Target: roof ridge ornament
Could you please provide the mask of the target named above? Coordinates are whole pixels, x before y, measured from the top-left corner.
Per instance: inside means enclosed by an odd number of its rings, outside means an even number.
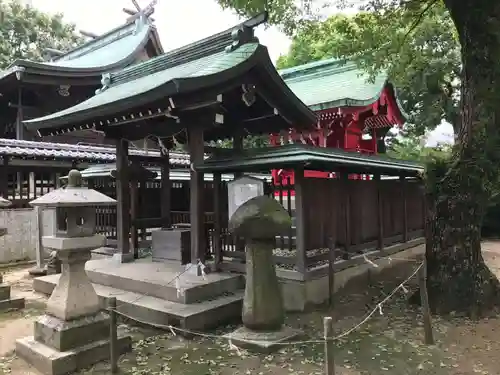
[[[254,36],[254,28],[243,25],[231,31],[231,37],[233,41],[230,45],[226,47],[225,51],[229,53],[235,50],[241,46],[248,43],[260,43],[257,37]]]
[[[150,17],[154,12],[154,8],[158,2],[158,0],[152,0],[145,8],[141,8],[136,0],[132,0],[133,4],[137,10],[137,17],[135,21],[135,27],[134,34],[138,33],[146,24],[153,26]]]
[[[225,50],[227,53],[231,52],[235,50],[241,46],[248,43],[259,43],[259,39],[254,35],[254,31],[256,27],[262,24],[267,22],[268,18],[268,12],[266,11],[261,13],[246,21],[231,31],[231,38],[233,41],[231,45],[227,46]]]
[[[103,75],[102,73],[101,83],[102,87],[96,90],[95,93],[96,95],[106,90],[111,84],[111,74],[109,73],[104,73]]]

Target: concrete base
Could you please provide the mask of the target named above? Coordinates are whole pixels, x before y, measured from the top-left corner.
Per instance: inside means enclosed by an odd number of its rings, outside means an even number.
[[[33,336],[16,340],[16,354],[34,367],[43,374],[50,375],[62,375],[69,374],[81,369],[87,368],[100,361],[108,360],[110,356],[109,345],[109,340],[102,340],[65,352],[60,352],[35,340]],[[131,350],[131,336],[119,336],[118,343],[118,352],[122,354]]]
[[[132,253],[128,253],[124,254],[124,253],[119,252],[112,255],[112,260],[118,263],[129,263],[134,261],[134,254]]]
[[[11,298],[4,300],[0,300],[0,311],[10,310],[14,310],[23,309],[25,306],[25,299],[23,298]]]
[[[306,279],[302,278],[296,271],[283,270],[278,270],[278,275],[282,287],[285,309],[287,311],[304,311],[309,307],[325,303],[329,299],[328,266],[324,265],[316,271],[325,271],[315,275],[310,273]],[[373,263],[377,264],[377,269],[368,263],[360,256],[357,258],[360,260],[359,264],[350,267],[335,271],[334,293],[340,290],[351,282],[362,283],[368,272],[378,272],[395,267],[403,261],[397,259],[415,259],[420,255],[425,253],[425,245],[422,240],[414,240],[405,244],[406,249],[391,255],[396,259],[389,258],[391,256],[383,256],[377,259],[373,259]],[[393,247],[402,247],[400,244]],[[387,251],[392,248],[386,248]]]
[[[261,332],[251,331],[245,327],[241,327],[230,334],[223,336],[228,339],[231,339],[232,343],[239,347],[252,351],[262,353],[270,353],[283,347],[280,343],[294,340],[301,335],[301,332],[288,327],[282,327],[281,331],[267,332]]]

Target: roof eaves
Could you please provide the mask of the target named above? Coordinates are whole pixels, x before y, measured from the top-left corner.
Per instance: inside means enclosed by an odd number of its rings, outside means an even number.
[[[338,152],[338,150],[326,150],[325,149],[293,145],[289,146],[276,147],[276,150],[268,149],[259,151],[252,155],[246,155],[239,158],[237,157],[224,159],[215,157],[216,158],[206,160],[204,164],[197,165],[194,167],[202,170],[233,168],[243,164],[247,167],[268,165],[273,164],[282,166],[293,163],[309,163],[314,162],[360,166],[364,168],[369,167],[387,170],[407,171],[417,173],[423,172],[424,167],[420,164],[383,158],[345,152]],[[224,166],[217,168],[217,164]]]

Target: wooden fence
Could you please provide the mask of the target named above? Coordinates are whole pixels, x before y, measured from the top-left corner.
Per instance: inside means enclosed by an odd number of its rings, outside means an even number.
[[[329,249],[335,249],[335,257],[339,260],[348,260],[367,251],[378,250],[382,251],[387,247],[399,243],[405,243],[413,239],[423,236],[424,220],[424,204],[423,193],[420,182],[408,179],[374,180],[366,181],[362,180],[306,178],[302,180],[302,210],[295,207],[295,186],[288,183],[266,184],[266,194],[275,197],[292,216],[293,222],[290,234],[286,236],[276,237],[275,248],[275,261],[279,266],[289,269],[300,269],[301,257],[304,259],[302,263],[303,272],[328,263]],[[223,262],[243,262],[245,256],[243,240],[232,237],[227,230],[227,184],[223,182],[221,189],[222,212],[221,225],[221,247]],[[298,248],[297,239],[297,228],[303,224],[303,249]],[[242,269],[237,267],[227,269]]]
[[[292,216],[294,225],[288,235],[276,238],[275,257],[278,265],[290,269],[299,269],[301,251],[297,245],[297,225],[303,225],[301,244],[305,253],[301,268],[310,269],[326,263],[329,256],[328,249],[334,247],[339,260],[347,260],[364,251],[376,249],[381,250],[395,243],[403,243],[423,235],[424,215],[423,194],[419,181],[406,179],[376,180],[371,181],[309,178],[304,178],[301,185],[302,197],[301,210],[296,209],[295,186],[288,181],[275,183],[265,181],[265,193],[276,198]],[[205,186],[205,219],[208,250],[212,255],[217,247],[221,249],[224,262],[230,261],[242,263],[245,257],[243,241],[228,234],[228,197],[227,182],[221,182],[218,190],[220,195],[217,200],[214,196],[214,183],[206,181]],[[67,169],[16,167],[2,167],[3,176],[0,180],[0,194],[13,202],[12,208],[27,208],[30,201],[60,186],[59,177],[68,173]],[[161,226],[161,181],[155,180],[139,183],[137,211],[132,221],[131,238],[135,241],[149,241],[153,230]],[[171,181],[171,224],[186,224],[190,222],[189,211],[189,181]],[[116,207],[99,207],[97,211],[97,231],[114,241],[117,236],[117,220]],[[91,187],[111,197],[116,197],[116,182],[111,178],[94,179]],[[215,201],[220,205],[220,236],[214,227]]]

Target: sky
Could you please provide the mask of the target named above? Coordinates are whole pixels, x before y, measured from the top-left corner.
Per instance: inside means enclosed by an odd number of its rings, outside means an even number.
[[[229,28],[242,21],[230,10],[225,11],[213,0],[158,0],[153,17],[160,36],[163,47],[166,51],[188,44]],[[63,13],[65,20],[75,24],[79,30],[101,34],[123,23],[128,16],[121,10],[125,8],[135,9],[131,0],[87,0],[83,1],[67,0],[31,0],[31,5],[47,13]],[[260,26],[256,33],[261,43],[267,46],[271,57],[274,62],[281,55],[286,53],[290,44],[290,40],[276,28]],[[146,7],[151,0],[137,0],[141,7]]]

